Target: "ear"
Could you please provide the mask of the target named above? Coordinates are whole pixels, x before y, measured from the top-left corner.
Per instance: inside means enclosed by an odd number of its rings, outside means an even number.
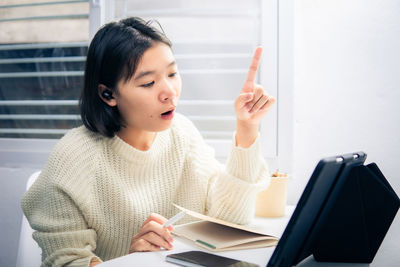
[[[114,96],[114,95],[113,91],[104,85],[103,84],[99,84],[98,89],[98,94],[99,96],[105,103],[111,107],[113,107],[117,105],[117,102]]]

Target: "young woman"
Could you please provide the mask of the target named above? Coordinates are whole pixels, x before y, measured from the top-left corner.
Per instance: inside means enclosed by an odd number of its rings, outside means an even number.
[[[175,113],[182,86],[176,62],[168,39],[141,19],[129,18],[121,21],[107,24],[98,31],[90,45],[87,57],[83,90],[80,101],[81,114],[84,125],[68,132],[57,144],[40,176],[22,199],[22,208],[34,231],[33,236],[42,249],[42,266],[93,266],[102,261],[139,251],[156,251],[162,249],[172,249],[173,238],[171,234],[173,227],[163,228],[163,223],[178,212],[173,203],[189,209],[240,224],[248,223],[253,216],[255,195],[268,185],[268,169],[259,151],[258,128],[261,120],[276,100],[267,94],[261,86],[255,84],[255,78],[261,55],[261,48],[257,48],[241,92],[234,103],[238,123],[233,138],[232,149],[225,166],[218,163],[211,148],[206,144],[192,122],[182,115]]]

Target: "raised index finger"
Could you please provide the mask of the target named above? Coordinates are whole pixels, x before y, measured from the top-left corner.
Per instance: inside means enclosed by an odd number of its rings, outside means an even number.
[[[257,72],[259,64],[261,59],[262,51],[262,47],[257,47],[256,49],[250,65],[249,69],[245,83],[248,84],[250,83],[253,84],[255,83],[256,77]]]

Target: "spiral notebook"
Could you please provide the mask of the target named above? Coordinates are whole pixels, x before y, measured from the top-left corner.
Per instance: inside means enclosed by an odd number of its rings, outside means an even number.
[[[174,205],[179,209],[186,212],[186,214],[201,220],[194,222],[175,226],[174,234],[187,239],[208,250],[215,252],[232,250],[247,249],[275,246],[278,242],[278,238],[267,233],[244,226],[232,223],[226,221],[201,214],[184,208],[177,205]]]

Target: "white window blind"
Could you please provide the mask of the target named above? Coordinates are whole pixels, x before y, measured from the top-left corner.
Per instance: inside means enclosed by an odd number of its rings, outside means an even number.
[[[37,138],[42,139],[59,138],[71,128],[81,124],[77,103],[82,86],[84,64],[86,59],[89,34],[89,0],[49,1],[29,1],[1,1],[0,6],[0,134],[0,139],[11,138],[7,142],[19,143],[21,138]]]
[[[217,157],[223,160],[227,155],[230,147],[236,119],[233,104],[240,91],[256,46],[261,44],[264,48],[263,59],[259,73],[258,82],[264,85],[265,89],[272,95],[277,96],[277,6],[276,1],[269,1],[255,0],[250,1],[230,0],[219,1],[207,0],[170,1],[156,0],[144,1],[116,0],[111,8],[109,3],[105,16],[109,19],[119,19],[131,16],[136,16],[148,20],[155,19],[161,24],[162,28],[173,44],[173,49],[179,68],[183,84],[181,99],[178,106],[178,111],[189,117],[198,128],[207,142],[215,148]],[[262,143],[265,156],[276,157],[277,133],[277,113],[275,108],[267,116],[261,125]]]
[[[47,32],[57,25],[79,25],[83,32],[89,20],[90,37],[105,22],[132,16],[158,20],[173,44],[173,48],[183,80],[183,91],[178,111],[188,116],[197,126],[208,143],[215,147],[218,159],[224,160],[230,148],[232,133],[235,128],[235,117],[233,102],[239,93],[247,72],[255,46],[260,45],[264,47],[263,57],[259,71],[258,82],[263,85],[268,92],[278,98],[278,0],[253,0],[249,1],[227,0],[220,1],[204,0],[167,1],[157,0],[91,0],[89,1],[48,1],[38,4],[34,1],[29,4],[1,6],[5,10],[12,10],[20,12],[30,9],[31,18],[20,13],[10,14],[0,22],[2,29],[11,29],[15,23],[38,24],[37,28]],[[59,138],[69,129],[81,124],[76,104],[82,85],[83,69],[88,42],[74,30],[62,35],[68,39],[49,42],[46,34],[23,35],[33,39],[0,44],[0,142],[22,144],[21,138]],[[262,148],[265,156],[272,158],[277,157],[277,133],[278,103],[263,121],[260,129]],[[60,10],[67,12],[72,7],[71,15],[61,24]],[[89,15],[80,15],[90,5]],[[45,5],[52,6],[49,11],[43,9]],[[43,40],[34,38],[47,37]]]

